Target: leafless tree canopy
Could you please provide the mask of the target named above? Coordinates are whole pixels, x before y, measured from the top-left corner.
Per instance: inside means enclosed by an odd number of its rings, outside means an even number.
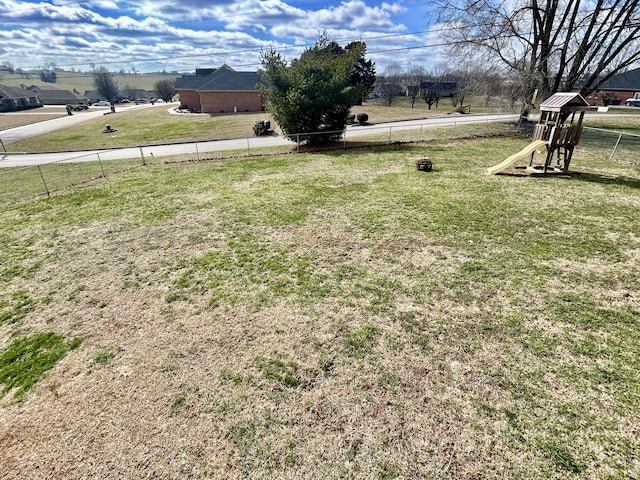
[[[113,76],[106,67],[102,66],[94,67],[92,72],[93,78],[93,84],[100,97],[112,102],[117,100],[118,93],[119,91],[117,83]]]
[[[154,85],[154,88],[159,98],[163,99],[166,102],[171,102],[173,97],[176,93],[175,86],[175,80],[171,79],[158,80]]]
[[[437,18],[446,28],[448,39],[455,48],[464,51],[465,55],[484,54],[483,63],[492,62],[504,68],[505,72],[517,72],[522,86],[522,94],[529,95],[537,87],[542,95],[558,91],[568,91],[579,86],[585,96],[598,89],[601,84],[616,74],[624,71],[640,61],[640,2],[636,0],[518,0],[509,3],[503,0],[440,0],[437,5]]]

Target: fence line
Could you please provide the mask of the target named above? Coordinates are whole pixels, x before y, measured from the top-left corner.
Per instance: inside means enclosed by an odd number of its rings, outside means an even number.
[[[640,159],[637,152],[640,150],[640,135],[636,134],[585,126],[583,132],[580,142],[579,147],[595,151],[611,160],[628,161],[635,164],[640,164]]]
[[[256,145],[255,139],[264,139],[269,137],[246,137],[246,146],[221,150],[207,151],[198,146],[211,141],[165,144],[176,146],[181,145],[188,147],[179,153],[155,156],[153,150],[164,145],[153,145],[101,150],[71,156],[35,165],[4,169],[0,168],[0,204],[10,203],[32,197],[42,196],[99,178],[132,168],[149,165],[185,161],[198,161],[266,154],[291,153],[293,146],[296,153],[309,150],[301,140],[313,135],[337,134],[343,137],[335,146],[342,149],[372,146],[385,146],[394,143],[405,143],[473,136],[489,136],[516,132],[515,122],[487,120],[482,122],[455,121],[447,125],[434,125],[430,123],[422,123],[411,126],[402,125],[380,126],[363,126],[361,132],[359,126],[354,126],[343,131],[300,133],[288,136],[298,141],[285,145],[275,142],[271,145]],[[585,127],[579,147],[597,151],[601,155],[638,163],[637,152],[640,148],[640,135],[589,127]],[[109,158],[111,152],[125,150],[135,151],[129,159]],[[61,152],[54,155],[72,154],[75,152]],[[34,182],[34,175],[40,180]],[[242,145],[242,138],[237,145]]]

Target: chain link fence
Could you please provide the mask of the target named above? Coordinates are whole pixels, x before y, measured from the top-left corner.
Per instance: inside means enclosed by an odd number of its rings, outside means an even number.
[[[122,149],[102,150],[89,153],[72,152],[51,154],[55,159],[48,161],[44,159],[37,165],[9,168],[0,168],[0,204],[7,204],[34,197],[44,196],[133,168],[167,163],[209,161],[248,156],[300,153],[314,151],[314,146],[298,142],[282,143],[282,137],[272,136],[265,141],[265,137],[251,137],[234,141],[234,147],[224,147],[222,142],[199,142],[171,145],[180,147],[178,153],[167,155],[158,155],[159,148],[167,145],[143,146]],[[485,137],[519,133],[516,122],[490,121],[471,123],[467,120],[440,126],[429,124],[380,126],[349,126],[343,134],[342,139],[329,147],[335,149],[347,149],[389,145],[403,143],[425,142],[447,139]],[[621,132],[585,127],[579,147],[587,149],[608,158],[639,163],[640,136]],[[295,139],[313,134],[301,134],[290,137]],[[327,146],[317,147],[326,150]]]
[[[598,155],[612,159],[631,163],[635,165],[640,165],[640,135],[597,128],[589,127],[584,127],[583,133],[580,141],[579,148],[591,151]]]

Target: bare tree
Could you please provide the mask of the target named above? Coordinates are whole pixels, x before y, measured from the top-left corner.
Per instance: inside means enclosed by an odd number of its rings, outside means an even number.
[[[395,98],[401,96],[403,92],[401,83],[404,72],[402,66],[398,63],[392,63],[387,66],[384,72],[384,75],[378,78],[376,92],[379,97],[385,100],[385,104],[390,107],[393,103]]]
[[[427,103],[429,111],[435,103],[436,106],[438,106],[439,96],[437,89],[424,89],[421,95],[422,99]]]
[[[411,99],[411,107],[414,108],[415,101],[420,95],[420,82],[426,77],[426,73],[424,67],[420,66],[414,66],[407,71],[405,75],[405,81],[407,85],[408,93]]]
[[[112,74],[103,66],[94,68],[92,73],[94,86],[100,96],[112,102],[116,100],[119,93],[117,82],[114,79]]]
[[[403,91],[401,86],[397,83],[393,82],[388,82],[383,79],[382,83],[379,83],[376,92],[379,98],[383,99],[385,105],[389,107],[392,106],[396,98],[403,95]]]
[[[175,80],[170,79],[158,80],[154,85],[154,89],[158,96],[160,98],[166,102],[171,102],[173,97],[176,93],[175,86]]]
[[[6,71],[10,73],[14,73],[15,69],[14,65],[11,62],[7,61],[4,61],[0,62],[0,70]]]
[[[454,48],[465,53],[465,58],[485,54],[484,62],[499,61],[504,73],[515,72],[519,75],[523,90],[520,95],[527,96],[536,88],[540,90],[540,96],[559,91],[569,91],[579,86],[583,95],[589,95],[615,74],[625,71],[640,59],[640,2],[636,0],[518,0],[509,3],[501,0],[439,0],[436,7],[438,20],[449,27],[448,39]]]

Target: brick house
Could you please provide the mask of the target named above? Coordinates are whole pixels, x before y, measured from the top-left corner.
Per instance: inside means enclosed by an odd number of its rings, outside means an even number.
[[[608,94],[618,99],[620,104],[624,104],[625,100],[629,98],[640,97],[640,68],[639,68],[615,75],[610,79],[602,84],[598,90],[585,98],[590,104],[595,106],[604,104],[602,100],[603,96]]]
[[[195,75],[184,75],[176,79],[175,88],[180,97],[181,107],[199,113],[259,112],[263,110],[264,104],[262,96],[259,91],[259,85],[263,82],[257,72],[239,72],[224,64],[221,68],[211,69],[196,69]]]

